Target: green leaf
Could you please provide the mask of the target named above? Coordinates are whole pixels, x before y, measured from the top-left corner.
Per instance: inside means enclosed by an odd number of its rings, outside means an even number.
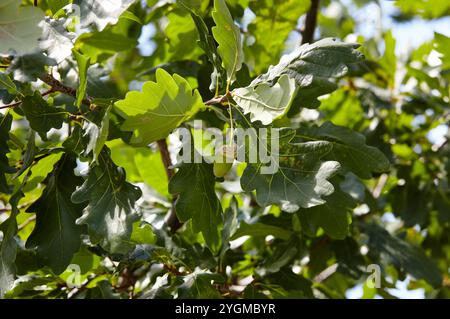
[[[360,46],[355,44],[339,42],[331,38],[326,38],[311,44],[305,44],[295,49],[292,53],[283,56],[277,65],[269,67],[268,72],[259,76],[251,83],[251,86],[255,86],[265,82],[273,86],[283,74],[287,74],[291,78],[295,79],[296,84],[299,89],[297,96],[296,102],[300,103],[299,106],[306,107],[316,107],[321,104],[317,99],[318,96],[334,91],[338,86],[330,80],[343,76],[348,72],[348,68],[346,64],[356,63],[362,60],[363,56],[361,52],[354,50]]]
[[[442,60],[442,68],[445,69],[449,69],[450,67],[450,37],[448,37],[443,34],[442,34],[435,32],[434,44],[436,48],[437,51],[443,55],[439,58]]]
[[[244,190],[249,192],[256,189],[256,200],[263,207],[272,204],[276,204],[281,205],[282,209],[291,212],[297,211],[300,207],[307,208],[322,204],[326,201],[321,197],[329,195],[334,191],[334,186],[327,180],[337,172],[340,167],[339,163],[334,161],[327,161],[323,162],[319,160],[332,150],[332,144],[325,141],[315,141],[317,142],[299,143],[288,143],[280,145],[280,154],[270,154],[270,158],[279,157],[279,164],[274,159],[274,163],[278,169],[276,173],[272,174],[261,174],[261,167],[265,166],[262,163],[248,164],[241,178],[241,185]]]
[[[199,269],[195,269],[192,273],[182,277],[183,282],[178,288],[178,298],[185,299],[203,299],[201,298],[210,299],[215,298],[213,299],[221,298],[221,294],[210,282],[219,283],[224,283],[224,278],[220,274],[207,272],[207,271]]]
[[[34,228],[26,243],[27,248],[37,250],[37,255],[44,265],[48,265],[54,272],[58,274],[64,271],[71,261],[73,254],[79,250],[81,243],[81,236],[84,232],[84,228],[74,223],[81,214],[84,205],[72,204],[70,197],[76,187],[82,183],[82,179],[74,175],[74,169],[76,166],[75,160],[66,155],[56,164],[53,171],[48,178],[48,183],[40,198],[29,207],[26,212],[36,212],[36,223]]]
[[[33,164],[36,154],[38,150],[35,144],[35,135],[34,131],[31,131],[30,136],[27,143],[27,146],[22,158],[22,165],[19,170],[18,170],[14,176],[14,178],[16,178],[22,174],[25,171]]]
[[[96,25],[98,30],[101,31],[109,24],[116,24],[121,14],[125,12],[127,9],[135,0],[100,1],[101,0],[75,0],[73,3],[79,5],[81,17],[80,18],[80,27],[89,27],[92,23]]]
[[[199,34],[199,38],[198,43],[205,53],[209,61],[213,66],[214,69],[211,75],[211,81],[210,90],[214,90],[218,84],[217,82],[220,81],[222,86],[226,80],[227,76],[227,72],[222,65],[222,61],[219,54],[213,37],[210,33],[208,28],[201,16],[181,2],[181,3],[190,13]]]
[[[195,60],[199,55],[200,51],[196,44],[199,37],[195,24],[186,10],[176,9],[167,14],[168,24],[165,30],[168,39],[169,47],[168,49],[172,60]]]
[[[215,178],[213,172],[213,165],[205,163],[195,163],[191,164],[183,163],[169,183],[169,192],[174,195],[179,195],[175,205],[176,213],[180,221],[185,222],[192,218],[192,224],[194,232],[201,232],[208,246],[215,251],[219,248],[220,240],[219,228],[222,223],[222,206],[215,192]]]
[[[7,143],[9,139],[9,134],[11,127],[12,121],[12,117],[10,114],[4,115],[0,113],[0,193],[10,193],[11,191],[10,187],[8,186],[5,174],[13,174],[16,170],[12,167],[10,167],[9,162],[7,155],[10,151]]]
[[[149,224],[145,224],[141,226],[139,224],[141,223],[137,222],[133,224],[133,229],[131,237],[131,241],[137,244],[155,244],[156,240],[156,236],[153,232],[152,228]]]
[[[254,236],[265,237],[269,235],[285,240],[287,240],[291,237],[293,233],[291,230],[272,225],[261,223],[259,222],[251,224],[248,224],[242,221],[238,229],[230,239],[233,240],[243,236]]]
[[[6,292],[12,288],[14,282],[16,271],[15,263],[17,252],[17,242],[15,238],[18,230],[17,219],[19,212],[18,204],[20,200],[24,195],[20,187],[14,192],[9,201],[11,208],[11,213],[7,220],[0,224],[0,230],[3,234],[3,238],[0,244],[0,298],[3,298]]]
[[[111,158],[117,165],[123,167],[127,173],[128,180],[132,182],[143,182],[154,189],[162,195],[169,196],[168,187],[168,178],[159,152],[155,152],[148,148],[139,148],[130,146],[119,140],[114,140],[106,143],[111,150]]]
[[[341,240],[349,235],[349,227],[351,220],[349,213],[351,213],[352,209],[355,205],[355,203],[351,196],[337,189],[333,194],[325,197],[325,203],[317,206],[306,209],[300,209],[299,215],[302,225],[302,229],[308,229],[310,235],[315,235],[317,228],[320,227],[332,238]]]
[[[256,72],[260,73],[270,65],[276,64],[282,53],[286,48],[285,44],[289,34],[296,28],[300,16],[308,10],[310,4],[310,0],[259,0],[249,2],[250,8],[256,17],[251,22],[248,26],[248,34],[254,37],[254,43],[245,47],[246,60],[253,60],[254,68]]]
[[[74,47],[73,41],[76,37],[76,34],[72,32],[68,32],[66,28],[67,24],[71,22],[64,18],[56,19],[46,18],[41,24],[43,31],[42,35],[40,38],[39,45],[42,50],[46,51],[49,57],[55,60],[60,63],[70,56],[71,57],[73,45]]]
[[[11,50],[15,51],[20,54],[24,53],[28,53],[34,50],[38,45],[38,39],[41,35],[42,29],[38,25],[44,17],[43,12],[38,8],[30,6],[19,8],[21,1],[19,0],[4,0],[0,5],[0,53],[6,54]]]
[[[440,271],[432,260],[429,259],[420,248],[413,246],[397,237],[391,235],[383,228],[373,223],[371,224],[361,224],[362,229],[369,237],[368,245],[370,250],[373,250],[379,252],[388,264],[393,264],[397,267],[400,267],[417,279],[424,279],[434,287],[440,287],[442,284],[442,276]]]
[[[266,82],[256,86],[250,86],[243,88],[239,88],[232,91],[233,100],[242,108],[245,114],[250,113],[250,119],[252,122],[259,121],[264,125],[268,125],[274,120],[283,116],[288,110],[295,96],[296,90],[295,80],[283,74],[274,85],[270,87]]]
[[[27,96],[23,99],[23,103],[21,104],[21,108],[30,124],[30,127],[38,133],[43,140],[47,140],[46,133],[52,128],[60,129],[63,123],[66,116],[66,112],[61,109],[51,106],[42,98],[39,92],[35,92],[33,96]]]
[[[11,94],[15,94],[17,91],[16,85],[14,83],[7,74],[1,73],[0,74],[0,88],[4,88],[5,89]]]
[[[128,244],[132,231],[132,227],[133,223],[136,219],[135,204],[142,194],[139,188],[127,182],[124,170],[114,164],[110,158],[110,151],[105,147],[99,155],[98,164],[91,165],[89,174],[83,185],[72,194],[72,201],[75,203],[89,202],[88,206],[85,208],[81,217],[77,219],[77,224],[82,225],[87,224],[92,242],[98,243],[105,249],[113,253],[125,253],[129,248]]]
[[[55,60],[50,58],[41,52],[27,54],[14,58],[8,70],[13,72],[15,80],[25,82],[29,82],[36,81],[39,77],[47,74],[46,67],[49,66],[54,66],[57,64]]]
[[[297,236],[292,236],[290,239],[275,246],[273,254],[266,259],[261,267],[264,273],[276,273],[280,271],[282,267],[286,266],[297,254],[300,246],[300,242]]]
[[[226,70],[228,83],[231,83],[234,79],[237,71],[239,71],[242,65],[243,59],[243,53],[241,39],[240,29],[234,22],[224,0],[214,0],[214,9],[212,13],[213,18],[216,25],[212,29],[213,36],[218,44],[218,52],[222,60],[223,65]]]
[[[31,173],[24,188],[24,191],[35,190],[39,183],[41,183],[46,178],[48,174],[52,172],[54,166],[61,158],[63,154],[62,152],[54,154],[50,154],[50,155],[40,159],[37,163],[33,164],[29,169]],[[20,175],[20,179],[21,178],[29,173]]]
[[[141,92],[133,91],[127,93],[126,98],[115,103],[118,110],[126,119],[121,128],[126,131],[133,131],[133,135],[131,139],[130,143],[137,146],[144,146],[155,141],[165,138],[176,128],[182,123],[187,120],[203,107],[203,103],[200,95],[197,90],[193,90],[187,81],[177,74],[171,76],[161,68],[156,71],[156,82],[146,82],[143,87]]]
[[[238,203],[235,197],[233,196],[230,202],[229,206],[226,210],[224,214],[224,219],[222,233],[221,231],[222,239],[221,255],[222,257],[230,247],[229,243],[230,239],[236,231],[238,226],[237,213],[238,215]]]
[[[387,31],[384,37],[385,48],[383,57],[378,61],[381,66],[386,70],[386,74],[389,78],[389,83],[390,87],[394,87],[395,83],[395,75],[397,68],[396,66],[397,60],[395,52],[395,48],[396,42],[393,36],[391,31]]]
[[[118,52],[130,50],[130,49],[135,47],[138,43],[136,39],[122,34],[115,33],[108,29],[107,29],[102,32],[89,33],[85,33],[79,36],[76,41],[75,48],[91,59],[91,63],[95,63],[103,55],[112,55]]]
[[[379,149],[366,145],[365,136],[359,133],[344,127],[335,125],[330,122],[326,122],[319,127],[314,127],[306,131],[306,135],[319,139],[323,139],[333,143],[333,148],[326,158],[337,161],[341,164],[343,168],[351,171],[360,177],[367,179],[372,177],[372,172],[381,173],[388,171],[390,166],[389,160],[386,157]]]
[[[84,154],[87,155],[92,152],[94,162],[98,161],[98,157],[108,137],[109,129],[110,110],[112,106],[109,106],[100,111],[94,112],[96,111],[91,112],[90,116],[91,120],[84,123],[83,128],[84,132],[84,136],[88,138],[88,140]]]
[[[87,86],[87,73],[90,63],[90,58],[85,56],[81,54],[75,50],[73,50],[73,53],[76,59],[78,66],[79,83],[78,88],[76,92],[76,104],[79,108],[80,107],[84,98],[85,98]]]

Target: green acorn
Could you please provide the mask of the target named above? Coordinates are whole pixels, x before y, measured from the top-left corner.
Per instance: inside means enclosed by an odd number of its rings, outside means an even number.
[[[213,165],[213,171],[215,176],[220,178],[225,176],[230,170],[232,167],[235,156],[235,146],[233,145],[223,145],[216,154],[216,158],[218,158],[219,159],[215,161]]]

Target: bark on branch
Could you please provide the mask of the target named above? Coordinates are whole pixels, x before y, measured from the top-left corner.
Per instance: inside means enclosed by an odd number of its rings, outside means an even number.
[[[173,177],[174,173],[172,166],[172,162],[170,156],[166,139],[162,139],[157,141],[158,147],[159,148],[163,164],[169,181]],[[166,223],[170,229],[174,234],[178,229],[182,227],[183,223],[180,222],[176,215],[175,205],[176,197],[175,195],[172,199],[172,207],[169,212],[166,218]]]
[[[321,0],[312,0],[310,8],[306,15],[305,26],[303,31],[302,32],[302,39],[301,44],[310,43],[312,43],[314,39],[314,33],[316,28],[317,22],[317,18],[319,7],[319,1]]]

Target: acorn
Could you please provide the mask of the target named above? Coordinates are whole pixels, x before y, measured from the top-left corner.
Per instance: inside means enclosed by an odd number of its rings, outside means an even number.
[[[213,165],[213,171],[215,176],[220,178],[223,177],[229,172],[233,165],[233,162],[235,158],[235,145],[223,145],[216,153],[216,159]]]

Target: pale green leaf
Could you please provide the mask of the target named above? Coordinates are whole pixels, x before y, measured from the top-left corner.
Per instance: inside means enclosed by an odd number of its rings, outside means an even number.
[[[126,131],[133,131],[133,135],[130,141],[131,145],[144,146],[155,141],[165,138],[176,128],[182,123],[187,120],[204,106],[200,95],[197,90],[193,90],[187,81],[179,75],[175,74],[171,76],[161,68],[156,71],[156,82],[146,82],[143,87],[141,92],[134,91],[128,92],[124,100],[121,100],[115,103],[117,109],[126,119],[121,128]]]
[[[333,80],[342,76],[348,72],[347,64],[355,63],[360,61],[364,58],[362,53],[356,50],[359,46],[358,44],[340,42],[331,38],[326,38],[311,44],[305,44],[296,48],[292,53],[283,56],[278,64],[274,66],[270,66],[268,72],[257,77],[251,84],[255,86],[262,83],[268,83],[273,86],[281,76],[285,74],[294,79],[299,89],[295,102],[298,102],[298,106],[307,107],[317,107],[320,103],[316,98],[320,96],[334,91],[337,87]]]
[[[121,14],[125,12],[127,9],[135,0],[110,0],[106,1],[96,0],[75,0],[74,3],[80,6],[80,27],[86,27],[95,24],[98,30],[101,31],[109,24],[116,24]]]
[[[19,0],[5,0],[0,3],[0,53],[6,54],[11,50],[15,51],[20,54],[32,52],[31,51],[38,47],[38,40],[41,35],[42,29],[38,25],[44,17],[44,13],[38,8],[30,6],[19,8],[21,1]]]
[[[82,102],[85,97],[87,88],[87,73],[90,63],[90,58],[83,55],[77,51],[73,49],[73,53],[77,62],[78,66],[79,83],[78,88],[76,92],[76,104],[79,108],[81,106]]]
[[[259,121],[264,125],[268,125],[274,120],[283,116],[288,110],[295,95],[296,87],[295,80],[283,74],[278,80],[277,83],[272,86],[266,83],[262,83],[256,86],[250,86],[243,88],[239,88],[232,91],[233,100],[242,108],[245,114],[250,114],[250,119],[252,122]]]

